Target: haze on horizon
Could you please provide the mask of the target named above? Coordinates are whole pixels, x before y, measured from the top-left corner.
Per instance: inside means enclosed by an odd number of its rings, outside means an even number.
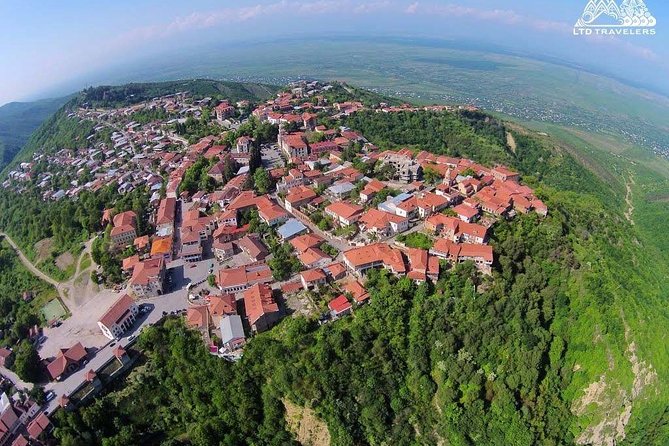
[[[289,36],[320,36],[417,37],[474,41],[523,53],[557,58],[669,95],[669,37],[661,31],[669,19],[669,5],[649,0],[645,3],[657,19],[657,35],[616,37],[574,36],[571,29],[588,1],[574,0],[537,4],[528,0],[512,0],[502,4],[492,0],[456,1],[452,2],[401,0],[261,0],[224,4],[211,0],[200,1],[195,5],[173,0],[145,0],[131,3],[122,1],[97,4],[77,0],[61,3],[9,0],[0,5],[0,103],[44,97],[75,90],[91,84],[115,81],[109,73],[132,62],[136,64],[153,57],[162,57],[211,45],[234,45],[238,42],[276,39]]]

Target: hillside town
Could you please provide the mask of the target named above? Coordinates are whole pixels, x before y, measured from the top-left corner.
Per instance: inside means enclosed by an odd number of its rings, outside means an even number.
[[[20,445],[49,429],[49,413],[82,405],[139,357],[134,341],[141,329],[173,315],[183,317],[186,325],[200,331],[209,351],[223,360],[238,361],[249,338],[274,327],[280,320],[293,314],[312,316],[324,325],[348,316],[374,299],[364,288],[369,272],[378,269],[418,282],[437,281],[443,272],[467,261],[485,276],[493,274],[496,249],[488,242],[495,223],[529,213],[547,216],[548,208],[514,171],[503,165],[485,166],[469,159],[439,155],[415,149],[382,150],[357,131],[340,125],[340,118],[370,109],[379,114],[422,110],[453,111],[447,106],[420,107],[379,104],[372,107],[356,101],[332,102],[329,93],[338,86],[316,82],[297,82],[264,103],[222,101],[179,93],[120,108],[104,109],[83,106],[70,112],[69,119],[92,124],[93,131],[79,147],[46,148],[12,170],[2,187],[20,191],[28,180],[39,185],[43,200],[77,199],[84,191],[95,192],[112,184],[121,195],[140,190],[147,194],[149,206],[144,212],[104,210],[101,223],[108,229],[96,237],[109,239],[108,249],[122,264],[123,280],[116,290],[101,290],[95,309],[85,316],[75,314],[45,331],[40,353],[52,382],[46,386],[50,398],[43,409],[27,401],[2,401],[0,444]],[[75,336],[94,316],[97,335],[81,339]],[[204,122],[205,135],[189,132],[192,122]],[[25,414],[25,430],[13,424]],[[189,182],[195,171],[205,181]],[[260,137],[259,125],[269,130]]]

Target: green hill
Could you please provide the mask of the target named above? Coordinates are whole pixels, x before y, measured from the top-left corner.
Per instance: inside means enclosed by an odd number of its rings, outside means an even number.
[[[595,151],[592,139],[554,128],[541,128],[545,135],[479,112],[363,113],[341,121],[383,148],[414,147],[441,154],[465,156],[489,165],[502,162],[518,170],[550,208],[548,218],[526,215],[495,225],[491,234],[496,260],[492,279],[479,276],[470,264],[447,271],[437,283],[420,285],[382,272],[371,274],[367,285],[372,301],[350,317],[324,326],[303,317],[286,318],[278,327],[251,340],[240,363],[232,364],[209,355],[198,336],[175,319],[144,331],[139,342],[146,359],[121,385],[82,409],[55,414],[56,436],[62,444],[295,444],[282,401],[308,408],[326,424],[333,445],[383,444],[528,445],[597,444],[662,445],[669,440],[669,360],[664,333],[669,322],[665,293],[669,286],[668,225],[669,163],[659,163],[626,147],[616,155]],[[37,203],[30,194],[0,196],[0,226],[26,245],[45,236],[46,230],[63,243],[98,229],[100,209],[116,196],[105,188],[96,197],[84,193],[77,202]],[[51,143],[73,144],[89,130],[65,126],[57,114],[34,135],[26,150]],[[77,100],[128,103],[139,95],[155,95],[155,88],[131,86],[84,92]],[[207,96],[213,87],[203,85],[201,93]],[[507,146],[509,133],[515,141],[514,148]]]
[[[41,123],[60,108],[67,100],[67,98],[55,98],[26,103],[16,102],[9,103],[0,107],[0,171],[13,160],[14,156],[18,153],[25,144],[33,132],[38,128]]]

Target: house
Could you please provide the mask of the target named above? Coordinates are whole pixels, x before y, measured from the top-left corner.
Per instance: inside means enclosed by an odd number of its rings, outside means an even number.
[[[270,328],[279,321],[280,317],[279,309],[278,305],[274,299],[272,294],[272,290],[268,285],[257,283],[245,291],[243,296],[247,319],[252,330],[257,333],[264,331]]]
[[[342,289],[345,293],[350,295],[357,304],[363,304],[369,299],[369,295],[363,286],[358,280],[354,280],[349,282],[342,286]]]
[[[402,252],[387,245],[382,243],[378,243],[352,249],[343,254],[344,262],[349,270],[360,276],[364,275],[369,269],[382,267],[387,269],[396,274],[406,274],[406,265]]]
[[[443,196],[428,192],[422,192],[416,195],[416,202],[418,213],[421,218],[425,218],[438,212],[446,208],[449,204],[449,200]]]
[[[149,245],[149,236],[147,235],[143,235],[145,236],[138,237],[134,239],[133,244],[133,245],[138,253],[143,253],[147,252]]]
[[[408,278],[421,282],[425,282],[428,278],[433,281],[437,281],[439,277],[440,267],[438,258],[430,255],[428,251],[423,249],[409,248],[407,251],[407,255],[410,267],[410,271],[407,275]]]
[[[117,226],[111,229],[110,235],[112,247],[117,248],[126,246],[133,242],[137,235],[135,226],[129,225],[124,225],[122,226]]]
[[[53,430],[53,426],[50,420],[44,412],[42,412],[34,418],[28,425],[26,429],[29,436],[32,440],[38,440],[43,432],[49,432]]]
[[[281,226],[277,229],[277,233],[278,233],[282,241],[288,241],[302,234],[304,234],[309,230],[303,223],[298,220],[294,218],[290,218]]]
[[[373,179],[364,187],[360,193],[360,203],[366,203],[370,201],[380,192],[385,188],[385,184],[378,180]]]
[[[327,278],[324,272],[319,268],[308,270],[300,273],[300,279],[304,289],[307,290],[313,289],[317,289],[323,284],[327,283]]]
[[[209,311],[212,317],[219,317],[233,314],[237,314],[237,303],[234,295],[230,294],[224,294],[226,295],[212,296],[207,297],[209,307]]]
[[[124,247],[132,243],[136,237],[137,217],[134,211],[127,211],[118,214],[113,217],[113,228],[111,229],[110,236],[113,247]]]
[[[461,263],[467,261],[473,261],[477,267],[484,272],[490,273],[493,260],[493,251],[492,247],[487,245],[467,244],[457,244],[445,239],[438,239],[430,251],[430,253],[440,258],[446,259],[452,263]]]
[[[87,352],[81,342],[78,342],[68,349],[60,349],[54,360],[47,365],[47,370],[50,376],[54,380],[59,380],[66,374],[68,374],[76,370],[87,356]]]
[[[249,228],[248,224],[238,228],[231,226],[222,226],[217,229],[213,234],[214,241],[219,241],[224,243],[229,242],[240,239],[245,236]]]
[[[448,216],[441,214],[436,214],[425,220],[425,228],[430,231],[434,231],[437,234],[441,234],[446,238],[454,242],[465,242],[479,244],[484,244],[487,239],[487,227],[477,224],[465,222],[458,218]]]
[[[319,247],[324,241],[321,237],[312,233],[308,233],[310,234],[305,234],[292,239],[289,242],[294,249],[298,253],[302,253],[311,248]]]
[[[110,339],[114,340],[120,338],[134,323],[139,312],[138,307],[130,295],[125,294],[115,302],[104,314],[98,321],[98,325],[105,336]]]
[[[198,329],[202,331],[208,330],[211,320],[209,312],[209,307],[206,305],[197,305],[188,307],[185,320],[187,326]]]
[[[335,199],[340,200],[344,199],[350,196],[355,188],[354,184],[348,181],[343,181],[335,184],[329,187],[326,191],[327,194]]]
[[[278,145],[287,157],[293,162],[302,158],[306,158],[308,155],[308,145],[304,140],[302,134],[293,134],[279,133],[278,138]]]
[[[287,210],[291,212],[295,209],[299,209],[314,200],[318,196],[313,189],[301,185],[291,189],[285,198],[285,205]]]
[[[160,201],[160,202],[156,217],[156,234],[163,236],[171,235],[174,230],[176,207],[177,202],[175,197],[169,197]]]
[[[215,107],[216,119],[221,122],[235,114],[235,108],[226,100],[225,100]]]
[[[507,181],[519,182],[520,177],[518,173],[512,171],[505,166],[499,165],[492,169],[491,173],[495,179],[503,181]]]
[[[270,253],[262,242],[259,235],[255,234],[249,234],[244,237],[237,242],[238,248],[249,256],[253,260],[257,262],[265,259]]]
[[[258,210],[258,215],[264,222],[270,226],[275,226],[283,223],[288,220],[289,214],[282,208],[269,198],[264,196],[257,199],[256,203]]]
[[[217,284],[220,290],[226,293],[237,293],[245,290],[256,284],[264,284],[272,282],[272,273],[269,267],[263,263],[257,263],[234,268],[222,269],[218,271]]]
[[[298,256],[299,261],[307,268],[311,269],[314,268],[321,267],[333,260],[325,253],[319,248],[313,247],[314,248],[309,248]]]
[[[166,269],[165,261],[161,256],[140,262],[136,265],[129,283],[132,291],[138,297],[152,297],[162,295]]]
[[[150,254],[151,258],[162,258],[167,262],[172,261],[173,255],[173,239],[171,235],[168,236],[155,238],[151,246]]]
[[[352,307],[351,303],[348,300],[345,295],[342,294],[328,303],[328,307],[332,318],[335,319],[340,317],[351,313]]]
[[[342,226],[348,226],[358,221],[365,210],[361,207],[347,202],[339,201],[331,204],[325,208],[325,213],[334,219],[336,223]]]
[[[215,257],[221,262],[226,260],[230,258],[234,255],[234,245],[230,242],[222,242],[216,238],[212,244],[212,248],[214,252]]]
[[[413,194],[407,193],[403,193],[393,197],[391,196],[387,198],[385,202],[379,204],[377,208],[382,211],[408,218],[412,218],[416,212],[417,208],[417,201]]]
[[[235,152],[238,153],[249,153],[251,150],[254,139],[244,135],[239,137],[236,142],[235,148]]]
[[[465,204],[461,204],[454,207],[453,210],[458,216],[462,221],[469,223],[473,221],[479,214],[478,208],[474,207]]]
[[[376,209],[371,209],[362,216],[358,222],[361,230],[377,235],[381,237],[386,237],[406,231],[409,227],[409,218],[403,217]]]
[[[346,266],[341,262],[336,262],[331,264],[324,267],[323,266],[323,270],[330,279],[334,281],[342,279],[346,276]]]
[[[246,340],[241,317],[236,314],[231,315],[226,315],[221,318],[220,322],[221,342],[224,348],[230,351],[236,350],[240,348],[245,344]]]

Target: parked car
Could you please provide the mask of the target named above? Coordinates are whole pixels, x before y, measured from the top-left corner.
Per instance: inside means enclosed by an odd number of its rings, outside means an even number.
[[[52,401],[55,397],[56,395],[54,391],[50,391],[46,393],[45,397],[45,401],[48,402]]]
[[[136,335],[132,335],[127,337],[127,341],[130,342],[134,341],[136,339]]]

